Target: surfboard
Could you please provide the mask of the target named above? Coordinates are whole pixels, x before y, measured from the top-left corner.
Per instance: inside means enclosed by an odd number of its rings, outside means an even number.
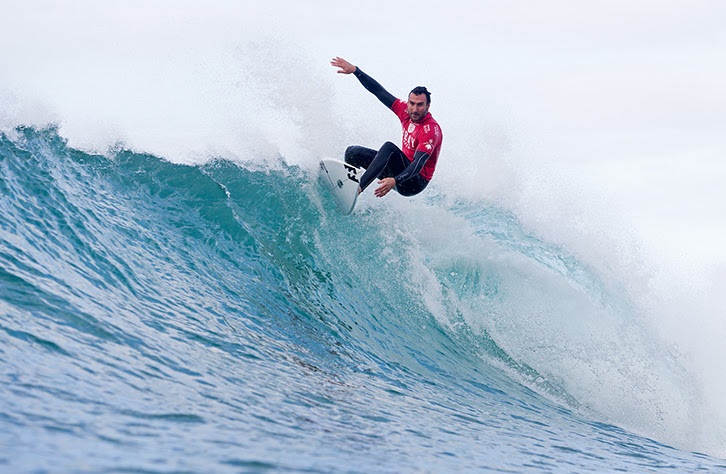
[[[348,215],[354,210],[358,195],[359,180],[365,170],[351,165],[336,159],[327,158],[320,161],[321,174],[324,182],[330,190],[342,215]]]

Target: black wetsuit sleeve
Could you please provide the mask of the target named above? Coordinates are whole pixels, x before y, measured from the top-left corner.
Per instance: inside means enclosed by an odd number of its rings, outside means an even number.
[[[396,100],[394,96],[385,90],[380,84],[357,67],[354,74],[365,88],[379,99],[386,107],[391,108]]]
[[[414,176],[418,175],[421,171],[431,155],[428,153],[419,150],[415,152],[414,156],[414,160],[398,175],[394,177],[397,184],[407,180]]]

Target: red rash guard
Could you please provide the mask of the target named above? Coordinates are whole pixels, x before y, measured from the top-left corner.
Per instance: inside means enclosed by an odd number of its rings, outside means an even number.
[[[426,162],[420,173],[420,175],[429,182],[433,176],[440,151],[443,137],[440,127],[429,112],[420,122],[414,122],[410,119],[407,108],[407,102],[402,100],[397,100],[392,104],[391,109],[399,118],[401,122],[403,131],[402,144],[402,150],[410,162],[414,162],[414,157],[416,150],[429,154],[430,158]]]

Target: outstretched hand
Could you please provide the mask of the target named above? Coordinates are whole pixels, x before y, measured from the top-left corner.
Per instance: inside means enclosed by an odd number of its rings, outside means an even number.
[[[348,74],[355,73],[356,67],[344,59],[339,57],[336,57],[331,60],[331,65],[340,69],[336,73]]]

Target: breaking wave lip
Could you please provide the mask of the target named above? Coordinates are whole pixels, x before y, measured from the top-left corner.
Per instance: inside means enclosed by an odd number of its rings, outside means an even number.
[[[435,191],[422,200],[406,202],[406,213],[398,201],[362,208],[353,220],[335,215],[328,198],[304,170],[281,163],[279,170],[250,169],[221,159],[201,165],[179,165],[148,155],[118,149],[109,159],[68,148],[55,129],[18,128],[13,138],[3,134],[3,161],[18,168],[5,179],[6,199],[20,200],[7,208],[26,210],[3,219],[6,246],[14,229],[32,240],[25,240],[37,263],[46,261],[43,273],[62,289],[43,283],[42,301],[74,316],[71,325],[101,338],[137,345],[125,324],[142,324],[134,314],[134,306],[154,308],[154,316],[167,323],[180,315],[211,344],[225,344],[202,335],[204,323],[198,310],[244,332],[246,325],[263,332],[263,313],[280,315],[277,330],[299,317],[314,329],[297,329],[308,351],[325,355],[333,347],[355,360],[372,360],[382,364],[401,355],[381,341],[387,336],[406,342],[433,365],[428,369],[412,359],[410,368],[438,378],[461,362],[463,352],[485,363],[472,369],[495,379],[506,392],[521,382],[557,401],[632,430],[667,440],[695,414],[687,375],[638,325],[637,315],[622,295],[561,247],[551,245],[525,231],[510,212],[479,202],[450,202]],[[427,340],[452,339],[456,348],[442,354],[425,345],[405,327],[412,321],[424,325]],[[39,310],[20,293],[2,298],[28,312]],[[104,321],[100,316],[128,306],[126,323]],[[224,308],[233,300],[248,322],[233,320]],[[48,256],[67,261],[66,269],[53,265]],[[250,346],[243,351],[250,357],[265,357]],[[300,363],[313,368],[324,362],[301,359]],[[48,216],[38,203],[56,204]],[[154,234],[160,220],[171,231]],[[380,269],[395,277],[382,283]],[[510,381],[492,374],[503,368]],[[19,229],[25,221],[38,231]],[[220,305],[216,290],[228,295]],[[179,291],[197,295],[195,300],[185,298]],[[176,316],[161,308],[170,303]],[[44,346],[63,351],[50,340]],[[6,158],[11,149],[17,162]],[[192,420],[187,414],[168,414]],[[354,334],[368,335],[359,341]],[[138,247],[123,244],[136,241]]]

